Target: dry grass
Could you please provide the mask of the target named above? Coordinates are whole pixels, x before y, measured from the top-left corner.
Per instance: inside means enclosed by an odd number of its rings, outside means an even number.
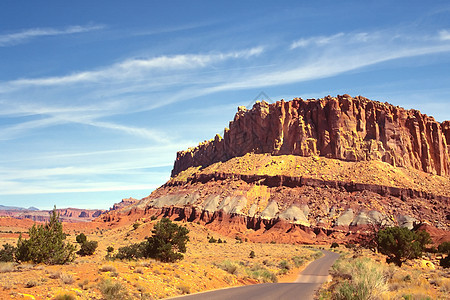
[[[447,299],[450,292],[450,270],[434,269],[431,267],[423,267],[431,264],[425,263],[420,259],[406,263],[400,268],[392,264],[388,264],[384,263],[384,257],[366,250],[362,250],[359,257],[354,257],[354,253],[344,253],[333,267],[333,282],[320,291],[320,299]]]
[[[0,273],[4,273],[11,272],[15,270],[15,263],[9,262],[1,262],[0,265]]]
[[[102,265],[99,269],[100,272],[115,272],[113,273],[117,272],[117,270],[114,266],[110,265]]]

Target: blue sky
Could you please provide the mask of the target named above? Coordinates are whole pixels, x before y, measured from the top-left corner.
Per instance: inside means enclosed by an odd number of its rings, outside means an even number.
[[[168,179],[177,152],[214,137],[233,119],[237,106],[248,105],[262,91],[274,101],[296,97],[315,98],[346,93],[419,110],[441,121],[450,120],[450,3],[446,1],[279,1],[222,1],[123,1],[14,1],[2,0],[0,8],[0,204],[39,208],[64,207],[106,208],[126,197],[143,198]]]

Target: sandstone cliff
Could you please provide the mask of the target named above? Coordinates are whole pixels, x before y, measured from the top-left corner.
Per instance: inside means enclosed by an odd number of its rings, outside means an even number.
[[[225,130],[223,138],[218,135],[212,140],[205,142],[194,148],[178,152],[172,173],[172,177],[191,167],[200,166],[205,167],[217,162],[221,162],[250,153],[268,153],[274,155],[290,154],[302,156],[321,156],[348,161],[367,161],[374,160],[386,162],[394,166],[409,167],[429,173],[445,176],[450,176],[449,144],[450,140],[450,121],[440,123],[416,110],[406,110],[400,107],[374,101],[358,96],[354,98],[348,95],[306,100],[296,99],[286,102],[282,100],[272,104],[257,102],[250,111],[243,107],[239,107],[234,119]]]

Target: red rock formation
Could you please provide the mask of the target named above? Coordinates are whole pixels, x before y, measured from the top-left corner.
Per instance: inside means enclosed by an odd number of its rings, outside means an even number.
[[[119,210],[125,207],[135,203],[139,201],[140,200],[135,199],[131,197],[129,198],[125,198],[120,201],[122,202],[116,203],[114,204],[112,208],[110,208],[110,211],[117,210]]]
[[[304,156],[316,155],[350,161],[380,160],[395,166],[410,167],[430,173],[445,176],[450,176],[450,121],[440,123],[416,110],[406,110],[400,107],[374,101],[358,96],[353,98],[347,94],[336,98],[328,96],[322,99],[301,100],[297,98],[288,102],[282,100],[272,104],[257,102],[250,111],[243,107],[239,107],[236,116],[225,131],[223,139],[217,134],[214,140],[202,143],[197,147],[178,152],[172,173],[172,177],[191,166],[205,166],[249,153],[269,153],[274,155],[289,154]]]

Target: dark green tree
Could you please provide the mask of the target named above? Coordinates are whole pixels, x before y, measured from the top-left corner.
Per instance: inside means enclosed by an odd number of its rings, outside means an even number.
[[[16,260],[23,262],[24,261],[31,261],[35,263],[56,264],[64,264],[73,261],[75,257],[75,245],[63,242],[66,238],[66,234],[64,234],[61,221],[55,206],[48,222],[42,225],[38,225],[34,224],[29,230],[29,240],[24,240],[20,234],[17,245],[16,256]]]
[[[80,244],[82,244],[87,241],[87,238],[85,234],[84,233],[80,233],[80,234],[76,236],[76,242]]]
[[[82,256],[86,256],[93,255],[95,251],[98,246],[98,242],[96,241],[88,241],[86,236],[84,233],[80,233],[80,234],[76,236],[76,240],[81,246],[80,250],[76,253]]]
[[[93,255],[95,251],[98,246],[98,242],[96,241],[85,241],[85,242],[81,244],[81,246],[80,250],[76,253],[82,256],[86,256]]]
[[[392,262],[399,266],[401,266],[403,262],[409,259],[417,258],[421,256],[425,246],[431,241],[429,234],[423,231],[415,232],[403,227],[388,227],[377,232],[377,236],[378,250],[383,254],[388,256],[386,260],[388,262]]]
[[[442,242],[438,247],[438,252],[442,254],[443,254],[442,258],[440,260],[440,265],[445,268],[450,268],[450,242]],[[448,255],[444,257],[444,253]]]
[[[167,218],[162,218],[155,226],[152,231],[153,235],[147,239],[147,243],[146,256],[160,260],[164,262],[172,262],[183,259],[183,255],[186,251],[186,244],[189,239],[188,235],[189,231],[186,227],[177,225]]]

